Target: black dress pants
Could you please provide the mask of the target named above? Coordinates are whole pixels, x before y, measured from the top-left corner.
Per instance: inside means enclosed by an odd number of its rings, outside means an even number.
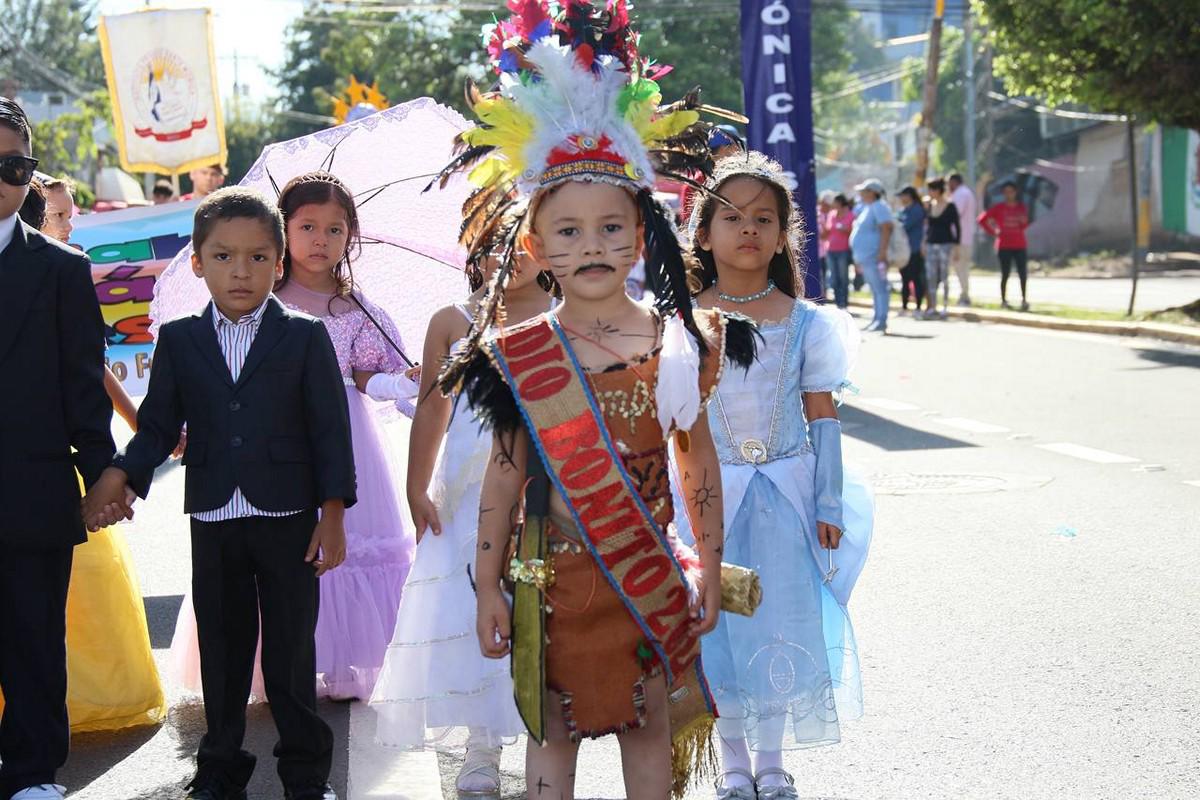
[[[66,761],[69,743],[69,727],[66,703],[67,679],[65,634],[66,604],[74,547],[35,549],[2,544],[0,555],[0,689],[4,693],[5,705],[0,725],[0,796],[6,800],[15,792],[33,785],[53,783],[56,771]]]
[[[280,737],[274,751],[279,776],[286,788],[296,791],[325,784],[331,768],[333,733],[316,712],[314,635],[318,611],[319,587],[313,566],[303,560],[316,524],[315,510],[286,517],[251,517],[212,523],[191,520],[193,595],[197,624],[207,731],[198,747],[196,786],[215,781],[225,786],[246,787],[255,766],[255,757],[242,749],[260,617],[262,625],[262,669],[268,702]]]

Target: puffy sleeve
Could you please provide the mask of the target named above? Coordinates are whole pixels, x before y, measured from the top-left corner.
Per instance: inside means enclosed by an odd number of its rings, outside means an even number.
[[[801,345],[803,352],[800,380],[801,392],[837,392],[849,384],[848,376],[857,357],[860,335],[849,314],[832,306],[816,306],[811,311],[812,315],[804,331]]]
[[[370,372],[397,373],[406,369],[407,365],[398,353],[392,343],[403,350],[404,344],[394,323],[386,311],[362,297],[358,297],[369,314],[355,337],[351,346],[350,365],[352,369]]]

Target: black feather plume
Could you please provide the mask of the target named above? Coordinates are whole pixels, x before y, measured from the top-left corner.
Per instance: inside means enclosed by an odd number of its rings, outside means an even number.
[[[658,278],[654,283],[656,291],[655,305],[664,318],[679,314],[687,330],[693,335],[700,353],[707,354],[708,346],[694,319],[691,297],[687,283],[687,272],[682,250],[670,211],[655,199],[651,191],[642,188],[637,196],[643,219],[644,237],[644,260],[648,281],[652,273]]]

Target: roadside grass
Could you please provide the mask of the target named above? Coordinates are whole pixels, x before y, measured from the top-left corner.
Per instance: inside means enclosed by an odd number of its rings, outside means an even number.
[[[1186,306],[1136,313],[1131,317],[1120,311],[1087,308],[1060,304],[1036,302],[1031,305],[1028,313],[1065,319],[1126,322],[1151,322],[1200,327],[1200,299]],[[1004,309],[1000,302],[974,301],[972,307],[976,309],[1003,311],[1017,309]],[[852,300],[870,303],[871,295],[869,291],[854,291],[850,296]],[[892,309],[898,308],[898,303],[893,300]]]

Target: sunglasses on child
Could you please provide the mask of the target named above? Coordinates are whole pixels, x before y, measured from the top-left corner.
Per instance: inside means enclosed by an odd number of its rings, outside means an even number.
[[[18,186],[28,185],[34,176],[35,170],[39,163],[38,159],[16,155],[0,156],[0,180],[9,185]]]

